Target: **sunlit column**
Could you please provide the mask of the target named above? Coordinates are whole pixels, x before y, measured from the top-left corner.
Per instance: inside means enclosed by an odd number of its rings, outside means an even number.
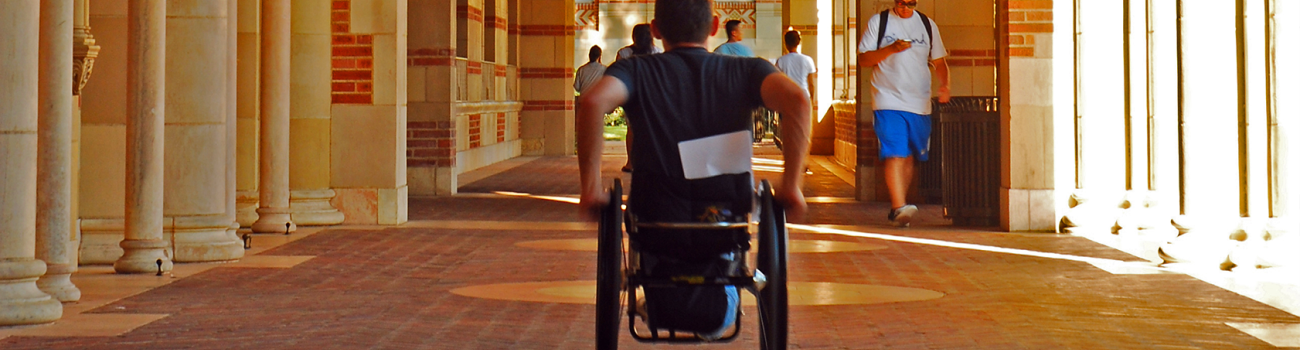
[[[1132,138],[1131,130],[1126,124],[1132,111],[1126,104],[1130,99],[1126,78],[1125,35],[1125,13],[1123,0],[1101,0],[1097,1],[1078,1],[1076,46],[1078,51],[1076,64],[1077,100],[1075,126],[1076,189],[1071,199],[1074,204],[1065,217],[1063,225],[1066,232],[1109,232],[1115,225],[1120,212],[1119,208],[1128,184],[1130,165],[1126,145]]]
[[[1174,224],[1180,232],[1180,236],[1158,249],[1166,262],[1224,264],[1236,244],[1228,238],[1240,227],[1243,208],[1244,191],[1241,162],[1240,129],[1244,87],[1241,83],[1240,69],[1247,63],[1239,61],[1238,14],[1236,6],[1229,10],[1218,4],[1196,1],[1180,0],[1180,57],[1179,61],[1181,102],[1180,131],[1181,216],[1175,218]]]
[[[1262,266],[1300,266],[1300,221],[1296,215],[1300,207],[1300,193],[1296,193],[1297,177],[1296,167],[1300,162],[1300,154],[1297,150],[1295,133],[1300,129],[1300,100],[1289,97],[1300,96],[1300,68],[1288,62],[1300,61],[1300,6],[1292,1],[1265,0],[1272,19],[1269,23],[1269,52],[1272,56],[1268,57],[1269,83],[1273,93],[1268,96],[1268,146],[1270,158],[1268,162],[1269,196],[1269,219],[1265,227],[1268,244],[1259,252],[1258,263]]]
[[[72,41],[73,7],[72,0],[42,0],[40,13],[39,116],[37,182],[36,243],[36,258],[46,262],[47,270],[37,283],[41,290],[64,302],[80,300],[81,291],[70,281],[70,275],[76,271],[75,249],[72,245],[72,122],[73,62]]]
[[[166,6],[167,2],[148,0],[130,0],[128,4],[127,116],[126,145],[125,238],[120,244],[125,253],[113,264],[118,273],[149,273],[172,270],[172,261],[165,251],[170,245],[163,240],[164,198],[163,186],[164,168],[164,139]]]
[[[290,84],[291,67],[290,62],[290,48],[291,30],[290,26],[291,8],[289,0],[264,0],[262,4],[261,82],[260,175],[259,180],[260,206],[257,210],[258,219],[252,226],[253,232],[266,233],[288,233],[297,229],[290,219],[289,166]]]
[[[46,323],[59,319],[62,314],[62,304],[37,288],[36,280],[46,272],[46,263],[35,259],[36,196],[38,108],[39,28],[40,3],[36,1],[0,1],[0,96],[0,326]]]

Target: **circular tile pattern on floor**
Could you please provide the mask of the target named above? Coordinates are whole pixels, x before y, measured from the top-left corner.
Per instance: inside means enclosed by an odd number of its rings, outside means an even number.
[[[941,298],[944,294],[936,291],[914,288],[874,285],[821,282],[791,282],[789,288],[789,304],[794,306],[843,305],[860,305],[929,300]],[[578,281],[532,282],[481,285],[452,289],[453,294],[469,297],[500,300],[557,303],[580,304],[593,304],[596,296],[594,280]],[[751,307],[757,303],[749,292],[741,292],[742,304]]]
[[[790,253],[824,253],[879,250],[888,248],[882,245],[867,244],[850,242],[819,240],[790,240]],[[597,251],[597,239],[564,239],[521,241],[514,244],[519,247],[544,250],[557,250],[586,251],[593,252]]]

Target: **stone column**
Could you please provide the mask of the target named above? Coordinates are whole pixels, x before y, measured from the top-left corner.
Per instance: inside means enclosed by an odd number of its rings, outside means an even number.
[[[1069,21],[1073,16],[1069,1],[1038,1],[1030,2],[998,0],[998,31],[1004,45],[999,51],[1000,60],[998,70],[1001,123],[1001,150],[1000,223],[1002,228],[1009,231],[1056,231],[1057,209],[1056,189],[1060,184],[1056,176],[1056,170],[1059,166],[1055,158],[1058,124],[1060,120],[1069,118],[1069,109],[1061,110],[1062,100],[1068,101],[1069,82],[1073,79],[1056,76],[1054,72],[1060,57],[1051,42],[1069,43]],[[1064,40],[1057,33],[1066,34]]]
[[[406,167],[408,63],[407,34],[418,32],[407,28],[408,2],[404,0],[377,0],[370,2],[334,0],[331,25],[333,62],[330,120],[330,186],[337,194],[331,203],[346,215],[346,223],[396,225],[407,221],[408,188]],[[419,18],[420,22],[435,22],[436,18]],[[421,8],[424,4],[412,3],[411,8]]]
[[[127,72],[128,88],[126,142],[125,238],[120,244],[125,253],[113,265],[118,273],[151,273],[159,270],[170,271],[172,267],[171,259],[164,250],[170,246],[163,238],[164,200],[163,196],[164,156],[165,76],[166,2],[149,0],[129,0],[128,5],[128,55]]]
[[[321,0],[293,0],[292,5],[292,45],[293,51],[291,79],[291,102],[289,167],[292,171],[289,179],[291,220],[298,225],[335,225],[343,222],[345,216],[331,205],[330,200],[335,197],[335,191],[330,188],[331,44],[331,7]]]
[[[408,90],[409,102],[408,145],[409,149],[405,161],[407,169],[410,192],[416,195],[450,195],[456,193],[456,149],[455,106],[458,101],[456,68],[453,64],[457,50],[456,0],[412,0],[410,5],[408,47],[410,53],[408,68],[410,78]]]
[[[1181,42],[1178,63],[1181,75],[1179,90],[1182,94],[1179,124],[1182,202],[1181,214],[1173,220],[1180,233],[1177,238],[1160,247],[1159,252],[1166,262],[1201,264],[1224,267],[1228,255],[1237,243],[1229,239],[1239,230],[1245,213],[1243,204],[1245,188],[1241,182],[1239,124],[1242,86],[1238,68],[1246,63],[1238,61],[1239,38],[1236,17],[1240,14],[1235,7],[1223,7],[1196,1],[1182,1],[1179,33]]]
[[[79,264],[111,265],[123,255],[120,244],[123,239],[126,165],[126,141],[128,88],[127,65],[129,60],[127,47],[129,38],[127,7],[123,1],[112,7],[105,1],[89,2],[89,23],[95,27],[95,38],[90,38],[84,27],[74,27],[74,56],[81,68],[81,81],[86,85],[79,91],[75,90],[79,123],[73,124],[79,134],[78,163],[78,172],[93,176],[78,176],[74,188],[77,196],[76,211],[79,221]],[[95,67],[94,79],[85,79],[90,67]],[[113,49],[99,51],[98,45]]]
[[[72,114],[73,68],[72,35],[73,9],[71,0],[42,0],[40,17],[39,116],[37,183],[36,241],[36,258],[46,262],[47,270],[37,283],[41,290],[64,302],[79,301],[81,292],[70,280],[70,275],[76,271],[76,260],[72,244],[71,180],[72,168]]]
[[[574,130],[574,97],[572,92],[574,39],[572,12],[575,7],[573,0],[524,1],[521,11],[524,15],[520,19],[520,73],[521,99],[524,104],[521,116],[521,130],[523,142],[523,153],[527,155],[571,155],[575,151]]]
[[[1077,102],[1074,139],[1076,188],[1071,197],[1072,206],[1061,225],[1064,232],[1114,232],[1126,191],[1131,170],[1127,161],[1127,145],[1132,136],[1131,129],[1126,127],[1130,96],[1126,66],[1130,58],[1125,56],[1125,8],[1114,8],[1112,3],[1085,2],[1078,4],[1078,35],[1075,39],[1078,59],[1076,63]]]
[[[166,142],[164,202],[165,227],[173,236],[174,261],[182,262],[228,261],[243,257],[242,241],[230,234],[229,229],[234,220],[228,217],[227,199],[228,155],[227,104],[228,16],[228,0],[188,0],[172,2],[167,10],[166,62]]]
[[[46,323],[60,319],[63,307],[60,302],[38,289],[36,282],[46,271],[46,263],[35,259],[37,144],[39,47],[38,43],[40,3],[35,1],[0,1],[0,52],[5,53],[0,56],[0,156],[0,201],[0,326]]]
[[[227,0],[227,29],[226,88],[226,131],[227,173],[226,184],[227,196],[226,200],[228,221],[232,223],[228,233],[236,238],[240,225],[238,221],[238,187],[237,183],[238,125],[238,46],[238,0]]]
[[[297,229],[290,219],[289,168],[290,82],[291,69],[290,60],[290,48],[291,30],[290,26],[291,8],[289,0],[264,0],[262,5],[261,86],[260,159],[258,220],[251,226],[255,233],[287,233]]]
[[[260,0],[237,0],[238,39],[237,61],[243,63],[237,66],[237,114],[236,179],[237,190],[236,195],[236,219],[242,227],[250,227],[258,218],[256,211],[259,205],[258,191],[259,173],[259,151],[260,67],[260,45],[261,5]]]
[[[81,214],[81,171],[82,105],[81,92],[88,81],[97,58],[100,47],[96,44],[96,40],[90,33],[90,15],[89,0],[74,0],[73,43],[72,47],[73,57],[72,111],[71,192],[71,229],[74,261],[80,261],[80,249],[82,241]]]

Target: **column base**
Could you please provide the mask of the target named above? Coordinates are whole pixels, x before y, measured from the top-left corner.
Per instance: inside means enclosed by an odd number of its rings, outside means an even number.
[[[292,222],[291,215],[289,208],[279,208],[263,207],[257,209],[258,220],[251,225],[253,233],[274,233],[287,234],[296,231],[296,225]]]
[[[1129,191],[1120,206],[1122,210],[1116,222],[1118,229],[1116,233],[1122,235],[1134,235],[1162,241],[1167,241],[1177,237],[1179,231],[1171,225],[1172,215],[1161,207],[1154,193],[1149,191]]]
[[[172,229],[174,240],[174,262],[212,262],[238,260],[244,256],[243,242],[229,232],[232,223],[226,214],[204,216],[180,216],[174,217],[174,225]]]
[[[121,258],[114,262],[114,268],[117,273],[130,274],[139,274],[163,272],[168,272],[172,270],[173,266],[171,258],[167,256],[166,251],[169,245],[167,241],[161,239],[149,240],[135,240],[127,239],[120,242],[124,252]],[[160,260],[162,265],[157,265]]]
[[[1063,233],[1085,234],[1100,233],[1117,233],[1119,229],[1118,219],[1121,214],[1121,200],[1118,195],[1105,195],[1086,192],[1082,190],[1077,190],[1070,197],[1070,207],[1059,223],[1059,230]]]
[[[1300,224],[1296,219],[1281,218],[1271,218],[1264,229],[1264,244],[1258,255],[1258,262],[1261,267],[1300,267],[1300,246],[1300,231],[1296,231]]]
[[[259,195],[257,191],[237,191],[236,208],[237,208],[236,217],[236,221],[242,227],[251,227],[258,219],[258,215],[256,211],[259,205]]]
[[[0,326],[27,325],[48,323],[53,322],[61,318],[63,310],[62,305],[59,301],[39,289],[36,283],[37,279],[46,272],[46,267],[44,262],[32,259],[24,259],[13,261],[0,261]]]
[[[1170,241],[1159,246],[1157,253],[1166,265],[1173,263],[1199,265],[1228,270],[1232,265],[1228,260],[1228,256],[1236,247],[1238,242],[1233,241],[1229,238],[1235,230],[1231,228],[1232,224],[1224,222],[1230,220],[1235,223],[1231,218],[1207,219],[1184,216],[1173,217],[1172,223],[1179,233],[1177,237]]]
[[[85,265],[111,265],[124,254],[120,244],[124,237],[124,220],[119,218],[86,218],[81,221],[82,238],[79,253],[79,263]]]
[[[77,268],[76,264],[47,264],[47,272],[37,280],[36,284],[39,289],[49,295],[61,302],[72,302],[79,301],[81,296],[81,291],[71,282],[70,277],[72,273],[76,272]]]
[[[333,207],[329,201],[337,194],[331,189],[319,189],[317,190],[294,190],[290,192],[290,211],[291,221],[298,225],[307,226],[324,226],[341,224],[344,220],[344,214]]]

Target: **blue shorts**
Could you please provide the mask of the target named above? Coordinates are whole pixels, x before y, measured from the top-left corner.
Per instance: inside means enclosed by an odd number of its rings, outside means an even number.
[[[875,121],[874,128],[880,144],[880,158],[903,158],[914,156],[921,161],[927,161],[930,146],[931,124],[931,116],[896,110],[874,110]]]

